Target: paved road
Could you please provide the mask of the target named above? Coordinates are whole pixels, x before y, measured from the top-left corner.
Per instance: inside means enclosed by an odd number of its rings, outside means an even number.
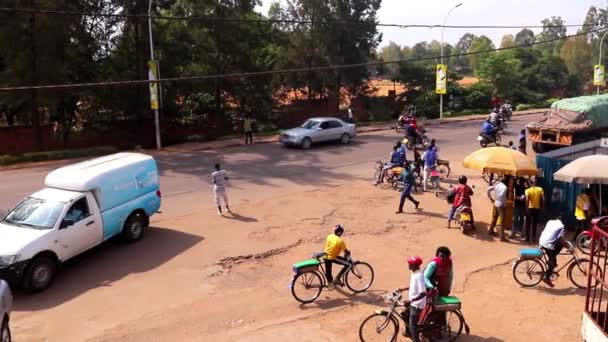
[[[213,150],[193,151],[189,153],[161,154],[157,157],[161,172],[161,188],[164,196],[163,214],[155,217],[163,220],[201,210],[210,210],[213,206],[211,192],[210,173],[215,162],[220,162],[228,171],[231,177],[229,189],[231,201],[236,204],[316,188],[320,186],[337,184],[349,179],[368,179],[372,173],[373,161],[380,159],[387,160],[392,144],[400,138],[394,131],[381,131],[360,135],[356,141],[346,146],[332,144],[316,147],[307,151],[282,147],[278,144],[262,144]],[[480,122],[476,120],[429,127],[428,135],[436,140],[442,155],[451,159],[453,171],[460,173],[475,174],[460,168],[459,163],[466,155],[479,147],[476,140]],[[8,209],[30,193],[42,187],[44,176],[55,167],[37,167],[30,169],[13,170],[0,172],[2,179],[0,186],[0,209]],[[504,145],[510,140],[516,141],[519,130],[528,122],[534,119],[539,115],[516,116],[511,124],[510,135],[503,137]]]
[[[435,207],[430,198],[423,214],[392,217],[395,193],[356,183],[351,187],[354,193],[369,191],[379,194],[373,198],[353,196],[345,186],[329,190],[329,186],[347,183],[351,180],[369,180],[374,160],[387,158],[393,143],[399,138],[393,130],[365,134],[349,146],[327,145],[308,151],[283,148],[275,144],[158,155],[164,199],[163,214],[154,217],[155,222],[141,242],[133,245],[107,244],[67,264],[51,289],[37,296],[17,296],[13,321],[15,334],[25,341],[58,341],[111,340],[176,340],[176,337],[149,336],[177,331],[190,338],[216,332],[227,324],[222,320],[235,317],[233,300],[238,302],[238,318],[250,311],[252,321],[271,322],[278,312],[292,318],[303,314],[290,297],[275,295],[285,290],[287,263],[311,251],[317,240],[303,240],[318,236],[320,227],[337,220],[350,228],[349,245],[370,259],[378,271],[378,289],[393,286],[395,279],[381,270],[391,270],[390,262],[405,248],[414,253],[431,250],[431,241],[446,241],[444,230],[430,229],[424,225],[438,226],[436,220],[445,218],[439,212],[445,206]],[[478,148],[476,137],[480,121],[430,127],[429,136],[436,138],[443,157],[451,159],[456,174],[464,172],[458,163],[465,155]],[[2,172],[0,207],[7,207],[41,186],[48,168],[37,168]],[[210,191],[209,172],[217,160],[225,164],[231,175],[230,194],[237,210],[237,215],[220,218],[215,215]],[[507,255],[514,255],[509,246],[479,245],[477,239],[464,238],[456,232],[450,232],[450,238],[460,239],[452,244],[460,248],[459,261],[470,260],[466,267],[471,270],[489,266],[481,262],[496,262],[475,257],[483,248],[492,249],[492,259],[501,260]],[[237,267],[241,261],[258,257],[265,262],[259,273],[235,270],[224,277],[215,275],[226,267]],[[370,252],[393,242],[384,236],[392,231],[397,235],[389,259]],[[518,128],[532,117],[518,117],[513,124]],[[273,303],[267,307],[259,302],[257,296]],[[322,189],[297,196],[288,195],[314,189]],[[208,311],[216,302],[225,304]],[[257,264],[242,264],[247,270]],[[246,206],[255,201],[255,208]],[[258,284],[264,284],[262,293]]]

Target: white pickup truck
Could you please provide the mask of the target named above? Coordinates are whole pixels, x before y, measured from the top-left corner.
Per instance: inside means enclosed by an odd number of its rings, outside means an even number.
[[[37,292],[47,289],[51,284],[61,263],[115,236],[121,236],[126,242],[134,242],[141,238],[151,216],[160,209],[161,197],[159,186],[157,164],[151,156],[134,153],[119,153],[60,168],[48,174],[45,180],[45,188],[27,197],[0,220],[0,277],[13,286],[18,286],[28,291]]]

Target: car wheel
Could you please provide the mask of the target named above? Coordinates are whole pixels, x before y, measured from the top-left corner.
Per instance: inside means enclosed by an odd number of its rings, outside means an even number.
[[[33,259],[28,266],[23,278],[23,287],[26,291],[35,293],[43,291],[50,287],[55,277],[58,267],[57,263],[53,258],[46,256],[38,256]]]
[[[0,342],[11,342],[12,340],[10,328],[8,324],[8,319],[4,319],[2,323],[2,325],[0,329]]]
[[[346,144],[348,144],[350,141],[350,135],[348,133],[344,133],[341,137],[341,143]]]
[[[312,144],[312,142],[310,138],[309,137],[305,137],[302,142],[301,145],[302,149],[306,150],[310,148]]]
[[[146,221],[142,214],[134,213],[127,220],[124,227],[123,226],[122,236],[125,242],[131,243],[140,240],[143,235],[146,225]]]

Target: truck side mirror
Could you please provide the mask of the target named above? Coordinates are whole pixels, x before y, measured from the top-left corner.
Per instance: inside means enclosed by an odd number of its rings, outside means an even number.
[[[59,229],[64,229],[74,225],[75,223],[73,219],[71,219],[65,218],[67,219],[63,219],[60,225]]]

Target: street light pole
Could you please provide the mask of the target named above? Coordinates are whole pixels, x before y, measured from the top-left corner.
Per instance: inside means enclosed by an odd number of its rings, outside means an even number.
[[[445,25],[449,16],[453,10],[454,10],[462,5],[462,3],[459,3],[451,9],[447,14],[444,20],[442,27],[441,33],[440,60],[440,64],[443,64],[443,53],[444,37],[444,33]],[[440,119],[444,118],[443,117],[443,94],[440,94]],[[447,84],[447,74],[446,76],[446,86]]]
[[[598,65],[602,65],[602,48],[604,39],[608,33],[608,31],[606,31],[603,36],[600,42],[599,51],[599,56]],[[601,94],[600,93],[600,85],[597,85],[597,95]]]
[[[156,147],[159,151],[162,147],[161,142],[160,130],[159,115],[158,105],[154,111],[155,130],[156,140]],[[151,12],[152,0],[149,0],[148,13],[149,38],[150,50],[150,57],[151,61],[154,61],[154,50],[152,33],[151,16]],[[158,89],[159,82],[157,85],[156,89]]]

